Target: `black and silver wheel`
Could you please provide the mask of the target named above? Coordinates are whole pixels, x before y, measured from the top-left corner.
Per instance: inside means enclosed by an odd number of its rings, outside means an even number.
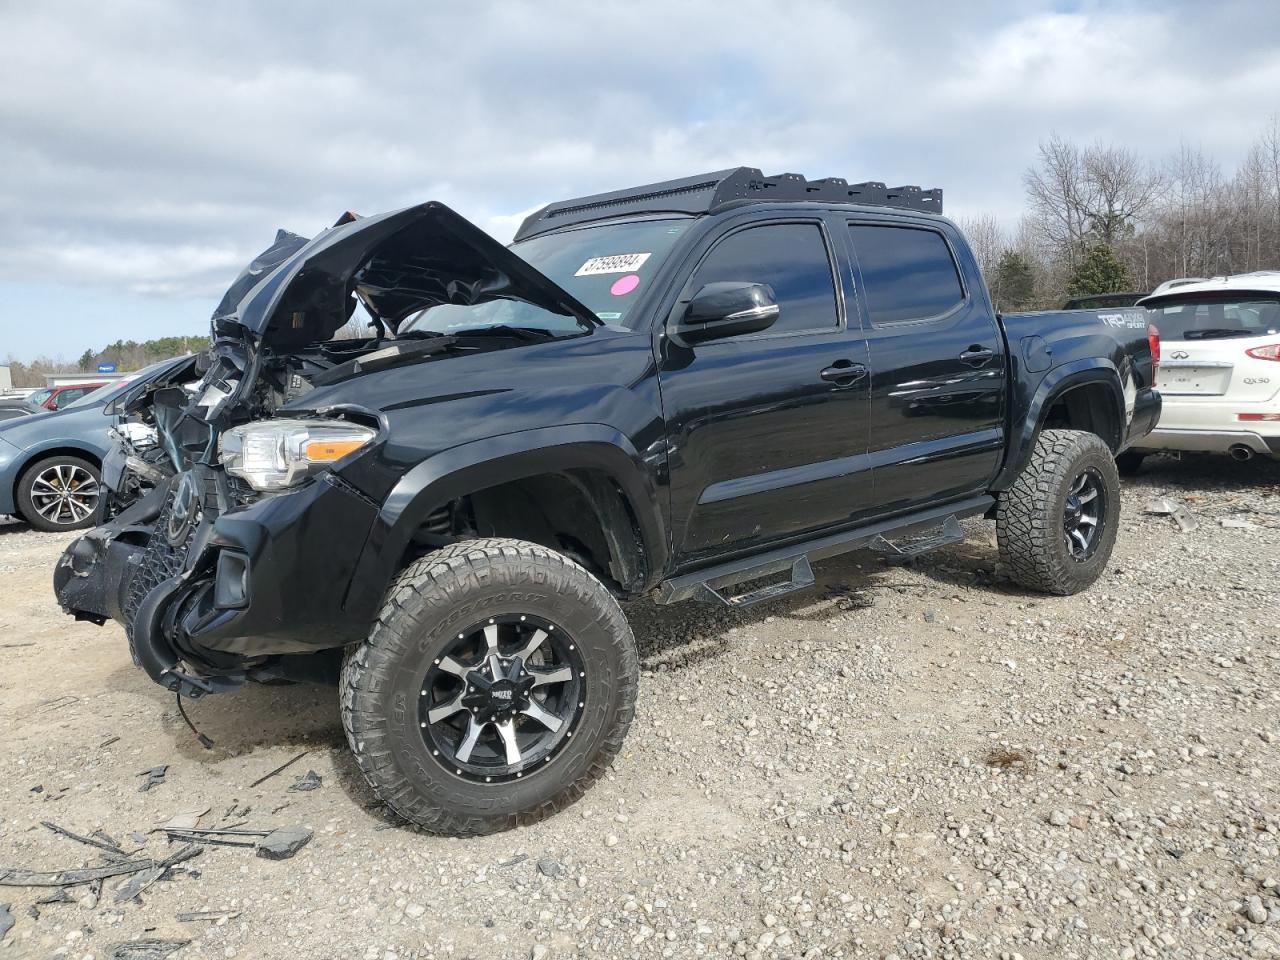
[[[1118,472],[1110,448],[1096,434],[1070,430],[1043,430],[1029,463],[1010,488],[999,495],[996,518],[1001,563],[1012,580],[1031,589],[1062,595],[1073,594],[1091,585],[1104,569],[1114,546],[1119,518],[1120,497]]]
[[[369,784],[396,813],[432,831],[459,835],[487,833],[543,818],[576,800],[604,771],[621,746],[633,714],[639,665],[630,628],[610,592],[586,570],[554,551],[521,541],[488,538],[445,547],[410,565],[393,584],[369,639],[348,651],[341,684],[342,717],[351,747]]]
[[[17,492],[17,508],[24,519],[37,529],[52,532],[73,530],[95,525],[101,492],[100,475],[97,467],[87,460],[70,456],[56,456],[37,462],[27,469],[19,480]]]

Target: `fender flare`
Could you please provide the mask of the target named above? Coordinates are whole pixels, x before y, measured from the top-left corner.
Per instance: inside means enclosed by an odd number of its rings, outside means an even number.
[[[1015,424],[1020,423],[1020,429],[1010,431],[1010,440],[1004,467],[992,485],[993,492],[1007,489],[1018,477],[1029,462],[1048,412],[1057,401],[1070,390],[1092,384],[1102,384],[1109,387],[1114,403],[1113,413],[1120,432],[1114,440],[1103,438],[1115,450],[1115,443],[1122,443],[1126,426],[1126,405],[1120,373],[1109,359],[1093,357],[1081,359],[1064,364],[1048,372],[1040,382],[1020,420],[1015,417]]]
[[[62,438],[56,438],[43,441],[31,447],[23,448],[20,455],[15,458],[16,469],[12,472],[12,485],[10,489],[0,492],[0,504],[11,506],[16,510],[17,488],[22,478],[33,464],[46,457],[68,453],[72,455],[81,454],[101,465],[105,457],[105,451],[101,452],[79,441]]]
[[[575,469],[601,470],[616,482],[638,525],[650,581],[665,568],[668,550],[658,491],[653,480],[653,470],[626,436],[605,423],[579,423],[521,431],[470,442],[437,453],[407,471],[392,488],[378,513],[360,557],[347,599],[347,607],[368,607],[372,618],[415,532],[433,510],[470,492],[536,475]]]

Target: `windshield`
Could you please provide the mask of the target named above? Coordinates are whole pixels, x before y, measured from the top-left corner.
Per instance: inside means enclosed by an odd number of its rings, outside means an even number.
[[[127,392],[128,388],[135,384],[140,380],[148,378],[171,364],[173,360],[167,360],[144,367],[138,371],[124,376],[117,380],[99,387],[62,408],[66,409],[90,406],[112,401]]]
[[[1280,298],[1274,299],[1251,297],[1246,299],[1195,300],[1148,308],[1154,323],[1164,341],[1222,339],[1280,334]]]
[[[25,402],[30,406],[37,407],[41,405],[51,396],[53,391],[49,388],[35,391],[28,395]]]
[[[511,245],[511,250],[589,308],[604,324],[625,325],[631,306],[638,300],[671,248],[688,227],[689,219],[661,219],[605,224],[545,235]],[[454,333],[467,329],[499,326],[540,329],[551,333],[576,333],[582,330],[575,318],[554,313],[522,301],[502,299],[469,306],[444,304],[425,309],[404,322],[400,332],[419,331]]]

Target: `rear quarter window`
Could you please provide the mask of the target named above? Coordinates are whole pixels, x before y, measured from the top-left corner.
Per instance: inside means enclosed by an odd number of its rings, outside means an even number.
[[[964,301],[965,296],[955,261],[945,238],[935,230],[907,226],[851,224],[850,230],[870,320],[876,326],[930,320],[948,313]]]

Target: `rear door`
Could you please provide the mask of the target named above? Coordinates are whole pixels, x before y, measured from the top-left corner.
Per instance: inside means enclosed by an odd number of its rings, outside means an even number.
[[[868,407],[867,346],[854,311],[846,314],[829,224],[819,215],[763,220],[745,217],[701,244],[691,255],[694,266],[681,292],[676,310],[705,284],[722,281],[769,283],[781,310],[770,330],[684,348],[663,337],[658,373],[668,434],[673,549],[678,566],[687,566],[850,522],[871,507],[871,484],[866,462]]]
[[[955,257],[959,238],[947,223],[869,218],[848,221],[848,236],[857,266],[859,292],[867,322],[872,374],[869,454],[874,465],[876,513],[889,514],[985,491],[1001,465],[1004,437],[1007,361],[1002,337],[976,267]]]

